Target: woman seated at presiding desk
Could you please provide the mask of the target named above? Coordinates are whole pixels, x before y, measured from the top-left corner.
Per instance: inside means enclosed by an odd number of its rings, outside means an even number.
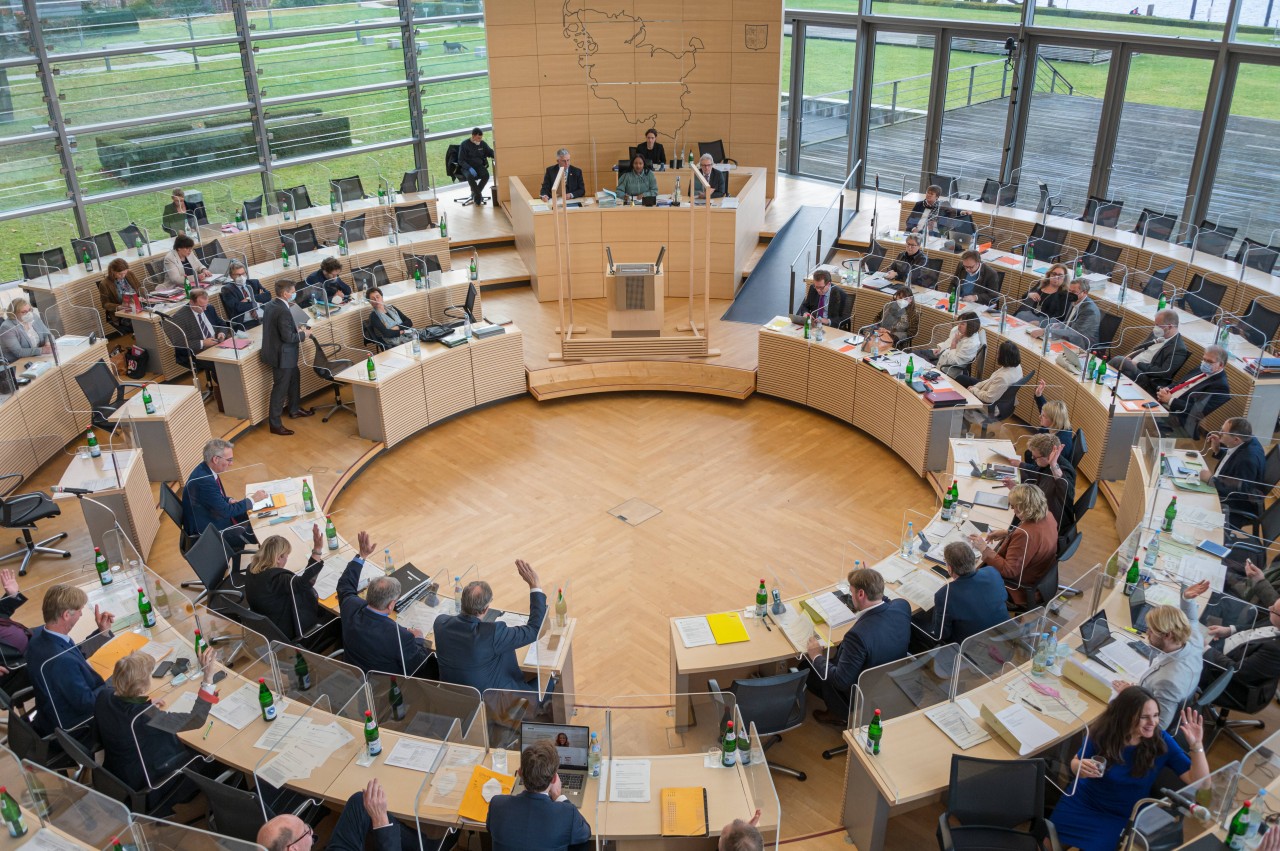
[[[97,284],[101,305],[109,323],[110,323],[123,333],[132,333],[132,322],[126,319],[117,319],[116,312],[123,307],[125,299],[137,295],[128,278],[129,270],[129,263],[122,258],[117,257],[108,264],[105,275]]]
[[[882,342],[886,342],[898,348],[903,348],[911,342],[918,331],[919,315],[914,298],[914,292],[909,285],[901,284],[893,291],[893,299],[884,305],[880,318],[871,332],[878,335]]]
[[[978,315],[970,310],[960,315],[952,327],[946,342],[937,348],[920,350],[920,354],[957,382],[966,386],[975,385],[978,381],[967,373],[981,348],[986,342],[986,337]]]
[[[921,249],[921,238],[914,234],[908,234],[905,240],[905,248],[883,274],[886,279],[892,281],[906,281],[924,286],[917,281],[913,280],[915,270],[925,268],[928,260],[927,256]]]
[[[390,348],[410,341],[414,334],[414,330],[410,321],[399,311],[394,306],[386,304],[382,289],[374,287],[367,290],[366,295],[372,308],[370,314],[365,320],[365,338],[380,344],[385,348]]]
[[[1045,277],[1035,282],[1023,300],[1021,308],[1014,315],[1023,321],[1044,323],[1064,320],[1071,305],[1068,293],[1071,274],[1064,264],[1054,264],[1048,271]]]
[[[104,751],[103,766],[136,792],[144,790],[200,756],[181,744],[176,734],[152,725],[152,718],[138,720],[138,716],[155,706],[147,695],[152,688],[152,673],[157,667],[157,660],[149,654],[137,650],[116,661],[110,684],[97,693],[92,723]],[[217,669],[215,651],[207,647],[200,655],[200,667],[203,674],[197,698],[179,732],[197,729],[204,724],[213,704],[217,702],[217,691],[213,681]],[[179,775],[147,793],[147,811],[158,816],[169,812],[173,803],[183,803],[195,797],[199,790],[185,777]],[[163,812],[154,812],[164,803]]]
[[[13,363],[22,358],[52,354],[53,334],[26,298],[18,297],[11,302],[8,317],[0,326],[0,347],[5,361]]]
[[[643,156],[637,154],[631,161],[631,170],[620,174],[617,187],[617,191],[620,196],[631,198],[639,197],[656,199],[658,192],[658,187],[655,175],[649,170]]]
[[[288,539],[279,535],[271,535],[262,542],[249,567],[245,584],[246,600],[251,610],[271,621],[289,641],[293,641],[307,634],[316,626],[329,618],[321,613],[318,595],[314,588],[315,582],[324,564],[324,539],[318,524],[312,524],[312,548],[305,569],[297,575],[286,567],[292,548]]]
[[[655,128],[650,128],[645,133],[645,140],[635,148],[636,154],[644,158],[648,167],[652,170],[661,170],[666,168],[667,158],[664,146],[657,139],[658,135]]]
[[[996,530],[983,535],[972,535],[969,542],[981,552],[983,563],[994,567],[1010,585],[1009,596],[1014,604],[1021,606],[1027,603],[1026,589],[1038,583],[1056,562],[1058,537],[1057,519],[1049,514],[1045,494],[1034,485],[1022,484],[1014,487],[1009,494],[1009,505],[1015,517],[1014,523],[1006,530]]]
[[[980,409],[964,411],[964,416],[967,421],[980,425],[989,413],[994,415],[994,405],[1012,385],[1021,380],[1023,375],[1021,367],[1021,350],[1017,343],[1010,340],[1006,340],[1000,343],[997,354],[998,368],[987,378],[978,382],[970,387],[969,391],[988,406],[987,410]]]
[[[1079,782],[1073,795],[1062,797],[1051,816],[1062,847],[1074,846],[1082,851],[1114,851],[1136,803],[1149,795],[1162,770],[1169,767],[1186,785],[1208,777],[1209,769],[1203,744],[1203,723],[1199,714],[1188,708],[1182,711],[1180,729],[1190,752],[1189,756],[1160,725],[1161,708],[1154,696],[1141,687],[1132,686],[1122,691],[1090,726],[1090,736],[1071,762],[1072,772],[1078,772]]]

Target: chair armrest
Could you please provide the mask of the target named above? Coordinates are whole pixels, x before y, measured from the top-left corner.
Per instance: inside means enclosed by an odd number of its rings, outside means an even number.
[[[1042,819],[1042,823],[1049,845],[1049,851],[1061,851],[1061,845],[1056,832],[1056,828],[1050,819]]]
[[[950,830],[948,815],[945,811],[939,817],[938,831],[939,845],[941,851],[954,851],[954,842]]]

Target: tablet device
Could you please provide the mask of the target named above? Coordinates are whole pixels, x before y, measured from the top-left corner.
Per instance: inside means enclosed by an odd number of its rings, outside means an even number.
[[[1007,494],[996,493],[984,491],[975,492],[974,501],[976,505],[1006,510],[1009,508],[1009,499]]]

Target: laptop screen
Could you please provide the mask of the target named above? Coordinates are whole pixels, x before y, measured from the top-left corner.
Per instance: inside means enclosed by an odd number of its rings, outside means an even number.
[[[1110,628],[1105,611],[1099,611],[1081,625],[1079,632],[1081,636],[1084,649],[1087,655],[1095,652],[1110,640]]]
[[[551,741],[555,746],[560,756],[560,768],[586,770],[590,735],[588,726],[580,726],[524,722],[521,726],[521,751],[538,741]]]

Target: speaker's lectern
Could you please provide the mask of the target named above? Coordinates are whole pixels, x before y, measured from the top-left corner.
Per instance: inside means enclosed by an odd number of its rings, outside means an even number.
[[[605,246],[608,263],[605,276],[605,287],[608,326],[612,337],[658,337],[662,335],[664,302],[665,298],[662,262],[666,251],[663,245],[655,263],[624,263],[614,264],[610,247]]]

